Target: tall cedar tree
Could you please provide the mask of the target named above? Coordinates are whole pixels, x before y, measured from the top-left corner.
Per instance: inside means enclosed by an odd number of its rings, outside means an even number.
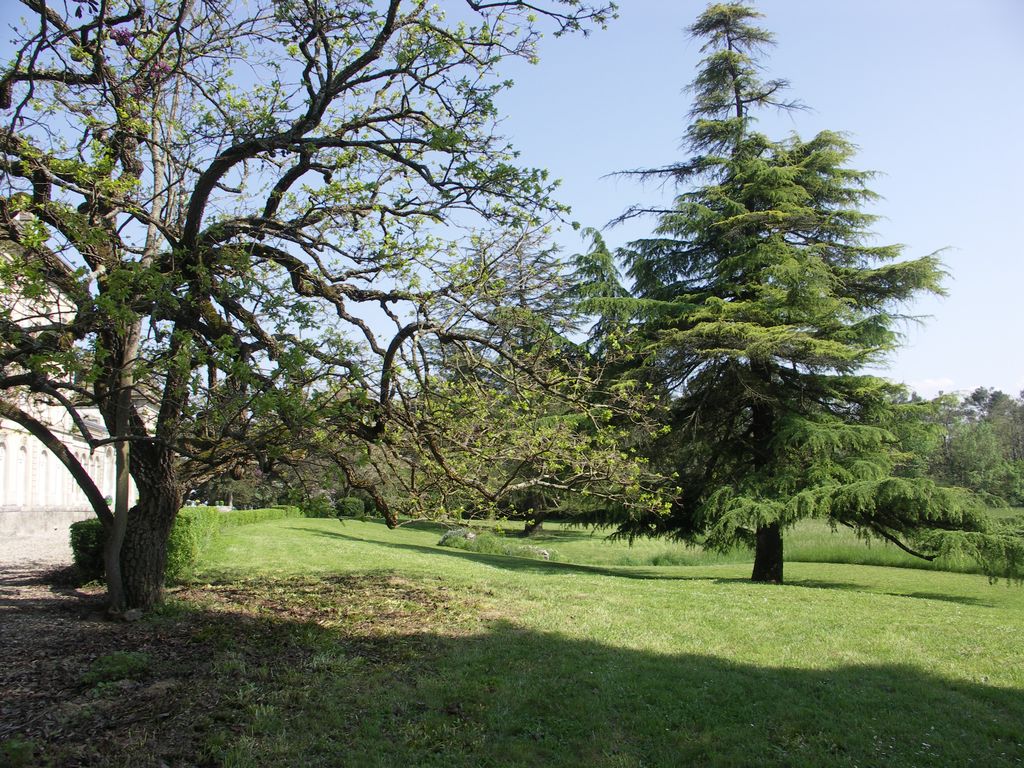
[[[726,550],[740,543],[755,547],[753,581],[783,582],[783,531],[801,519],[813,517],[852,528],[867,538],[881,538],[927,560],[952,551],[967,552],[1003,574],[1019,573],[1021,540],[1010,531],[996,531],[966,495],[924,479],[895,476],[903,459],[893,428],[900,420],[892,383],[857,372],[882,360],[898,343],[896,310],[921,292],[940,293],[941,265],[934,256],[900,261],[901,246],[873,246],[869,229],[875,217],[861,209],[876,196],[865,186],[871,174],[847,167],[855,148],[840,134],[824,131],[807,142],[795,136],[777,142],[753,130],[752,110],[768,106],[794,108],[781,98],[787,82],[761,79],[758,54],[772,43],[772,34],[750,23],[761,15],[743,4],[711,4],[689,31],[704,42],[702,66],[691,88],[696,98],[685,140],[692,156],[682,164],[637,173],[686,186],[670,210],[632,209],[625,216],[655,212],[659,218],[653,237],[632,242],[621,252],[634,286],[638,347],[645,359],[644,373],[664,385],[672,398],[671,454],[683,492],[668,515],[649,514],[620,521],[621,535],[670,535]]]

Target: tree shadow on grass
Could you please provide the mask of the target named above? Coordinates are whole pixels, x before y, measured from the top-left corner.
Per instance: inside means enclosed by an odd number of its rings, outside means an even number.
[[[369,540],[348,534],[308,528],[293,528],[311,536],[343,540],[393,549],[437,556],[450,557],[476,562],[511,571],[542,574],[573,572],[645,580],[702,580],[726,583],[750,581],[744,578],[696,576],[660,571],[654,566],[640,568],[633,566],[603,566],[571,563],[495,554],[481,553],[447,547],[441,547],[380,540]]]
[[[348,766],[608,766],[950,766],[954,765],[1017,766],[1024,758],[1024,696],[1020,690],[945,678],[909,665],[845,665],[824,669],[786,668],[783,662],[762,666],[704,654],[641,651],[524,627],[507,619],[484,619],[461,593],[390,577],[361,575],[318,580],[289,579],[186,591],[171,609],[104,638],[106,652],[146,650],[150,659],[146,676],[127,685],[114,681],[89,689],[72,667],[49,731],[34,731],[30,724],[6,732],[32,741],[37,757],[61,764]],[[4,697],[10,712],[35,694],[26,682]],[[45,634],[32,652],[47,658]]]
[[[473,552],[452,548],[377,540],[369,541],[361,537],[331,531],[296,528],[305,534],[332,539],[337,539],[434,556],[453,557],[511,571],[547,575],[571,572],[640,580],[681,581],[707,581],[724,584],[751,584],[749,578],[703,575],[689,575],[652,566],[645,567],[625,566],[613,567],[538,560],[521,557]],[[852,581],[830,581],[797,577],[787,580],[785,586],[818,589],[856,591],[900,597],[941,601],[968,605],[991,606],[992,602],[971,596],[946,594],[934,592],[888,592]],[[762,585],[768,589],[778,589],[777,585]],[[697,566],[704,569],[714,566]]]
[[[990,607],[996,605],[992,601],[972,596],[920,591],[906,592],[886,591],[868,587],[852,581],[830,581],[807,578],[798,578],[786,581],[789,586],[797,586],[815,589],[857,591],[863,591],[895,597],[939,601],[967,605]]]
[[[613,529],[609,527],[605,529],[609,533],[602,533],[588,524],[574,524],[562,522],[559,524],[572,527],[558,528],[543,528],[529,537],[524,537],[531,541],[537,543],[602,539],[607,538]],[[453,524],[418,519],[401,522],[399,527],[403,529],[429,531],[440,535],[453,528]],[[493,530],[494,521],[482,518],[462,521],[461,525],[479,530]],[[521,529],[526,522],[522,520],[514,520],[501,523],[509,535],[521,538]],[[386,524],[382,518],[363,519],[361,522],[386,528]],[[510,526],[513,530],[507,531]]]
[[[471,766],[501,754],[500,765],[680,766],[685,765],[956,765],[961,764],[1014,765],[1024,757],[1020,719],[1024,714],[1021,692],[946,680],[906,665],[846,666],[828,670],[769,668],[695,654],[653,654],[523,629],[509,623],[498,623],[485,636],[441,642],[439,655],[410,682],[389,686],[381,712],[360,695],[353,700],[354,708],[386,736],[384,764],[432,764],[420,750],[425,743],[461,756]]]

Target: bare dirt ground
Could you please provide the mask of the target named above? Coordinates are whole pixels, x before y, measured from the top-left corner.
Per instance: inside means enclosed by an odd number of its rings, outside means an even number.
[[[238,703],[254,688],[253,670],[260,670],[259,694],[273,701],[292,702],[322,649],[380,663],[413,647],[393,638],[417,636],[427,624],[444,624],[468,610],[442,587],[426,591],[393,577],[342,577],[200,584],[169,589],[169,605],[135,622],[108,620],[101,585],[77,586],[65,543],[58,537],[43,537],[37,541],[0,542],[0,722],[0,767],[5,768],[76,768],[122,765],[134,768],[170,768],[220,765],[225,747],[244,736],[249,711]]]
[[[116,652],[146,653],[157,648],[155,666],[194,651],[177,642],[165,643],[156,627],[107,620],[102,588],[95,586],[76,588],[66,530],[0,541],[0,766],[102,766],[113,753],[127,758],[132,765],[159,766],[190,765],[175,744],[153,744],[158,732],[149,724],[164,723],[182,714],[171,693],[182,681],[161,679],[151,674],[143,681],[127,679],[97,685],[84,681],[83,674],[100,658]],[[179,733],[183,748],[189,749],[188,728]]]
[[[29,535],[9,536],[0,536],[0,584],[6,580],[9,572],[43,571],[70,566],[72,561],[69,534],[67,526],[37,530]]]

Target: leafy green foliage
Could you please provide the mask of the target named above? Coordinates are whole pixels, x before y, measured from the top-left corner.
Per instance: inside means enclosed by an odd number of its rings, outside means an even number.
[[[941,482],[959,485],[992,499],[995,503],[1024,504],[1024,401],[999,391],[980,388],[962,398],[947,396],[938,399],[930,416],[934,428],[940,435],[940,441],[926,455],[931,476]]]
[[[386,508],[408,515],[449,521],[508,513],[510,507],[554,507],[567,498],[580,505],[598,499],[651,508],[665,505],[664,482],[624,440],[629,430],[657,430],[651,414],[655,404],[642,391],[610,386],[603,372],[608,360],[594,356],[571,338],[581,317],[572,301],[571,279],[542,229],[477,238],[473,261],[483,265],[487,278],[474,285],[472,298],[445,297],[432,321],[445,328],[434,340],[419,339],[408,362],[432,372],[397,393],[403,405],[383,440],[369,447],[361,471],[386,491]],[[363,490],[370,484],[349,476],[352,487]]]
[[[326,494],[320,493],[313,493],[298,503],[302,512],[303,516],[313,518],[330,518],[336,516],[336,512],[335,507],[331,499]]]

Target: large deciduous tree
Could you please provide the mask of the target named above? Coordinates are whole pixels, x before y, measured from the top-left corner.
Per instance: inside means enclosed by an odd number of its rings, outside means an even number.
[[[187,485],[246,461],[268,468],[294,450],[294,436],[336,448],[335,461],[356,483],[373,484],[362,471],[376,459],[350,446],[380,443],[392,449],[431,420],[420,412],[431,378],[414,351],[428,336],[466,351],[494,348],[496,336],[456,327],[437,302],[471,307],[487,274],[485,256],[462,246],[475,227],[523,229],[558,210],[542,171],[516,166],[512,150],[494,131],[497,66],[506,57],[532,58],[543,25],[560,33],[602,24],[614,7],[571,0],[448,3],[448,14],[424,0],[69,0],[63,3],[22,0],[23,20],[0,79],[0,140],[2,268],[9,296],[0,312],[0,385],[3,413],[39,435],[73,473],[108,531],[108,579],[113,609],[151,606],[161,595],[167,536]],[[118,447],[121,507],[110,508],[78,461],[25,406],[32,397],[65,407],[94,448],[108,441]],[[100,409],[109,437],[92,434],[80,414],[86,406]],[[523,378],[533,386],[576,396],[554,379]],[[139,492],[131,511],[123,506],[129,471]],[[520,372],[530,365],[504,349],[499,357]]]
[[[710,5],[691,28],[705,55],[692,88],[694,103],[685,142],[692,154],[684,162],[637,174],[676,182],[683,189],[669,209],[633,208],[625,216],[654,212],[658,223],[651,237],[632,242],[620,251],[633,281],[634,349],[644,362],[639,374],[659,383],[672,402],[671,434],[658,450],[678,473],[681,495],[668,515],[640,514],[619,522],[627,535],[675,535],[725,549],[744,543],[754,548],[753,581],[783,582],[783,531],[810,516],[855,529],[862,536],[884,539],[928,560],[953,549],[969,551],[994,569],[1012,573],[1021,566],[1021,540],[1008,532],[999,533],[965,494],[898,470],[905,460],[897,436],[901,422],[896,387],[861,370],[880,361],[897,346],[899,310],[921,292],[940,293],[941,265],[933,255],[903,261],[900,246],[873,245],[870,227],[874,219],[863,207],[875,197],[867,187],[871,175],[849,167],[855,149],[842,135],[827,130],[806,141],[796,136],[776,141],[753,129],[756,109],[796,107],[784,99],[785,81],[762,79],[758,54],[773,41],[771,34],[753,23],[760,14],[739,3]]]

